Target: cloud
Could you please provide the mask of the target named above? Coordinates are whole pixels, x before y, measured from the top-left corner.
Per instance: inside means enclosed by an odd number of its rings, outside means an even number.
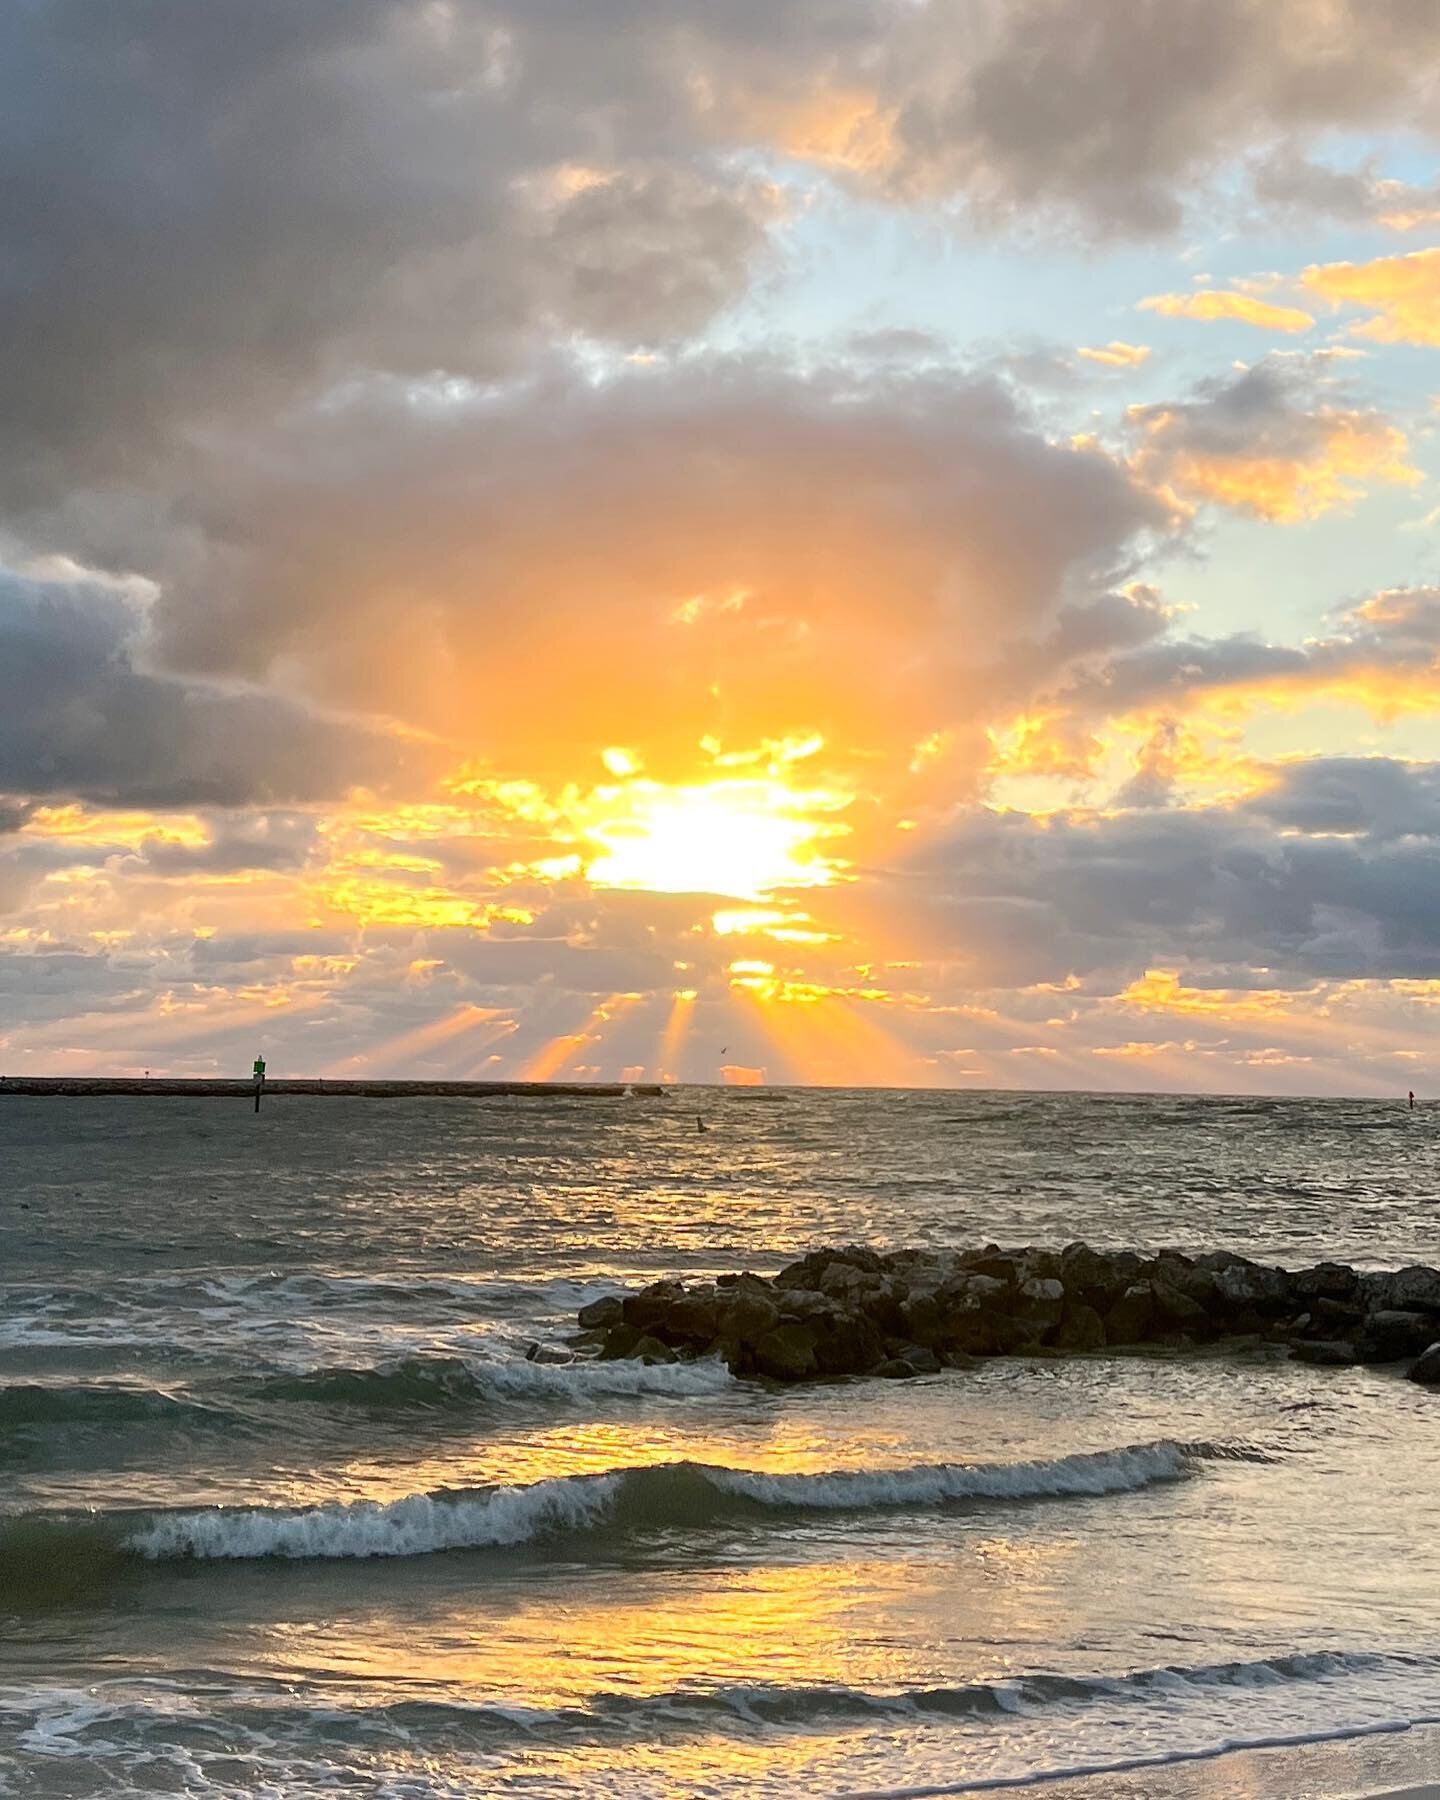
[[[1167,316],[1211,321],[1224,320],[1246,323],[1266,330],[1292,334],[1307,331],[1315,324],[1314,316],[1302,310],[1273,304],[1248,293],[1210,290],[1188,293],[1174,293],[1151,296],[1139,302],[1140,307]]]
[[[880,84],[893,108],[893,163],[900,179],[934,188],[960,188],[993,211],[1059,207],[1079,215],[1092,230],[1138,234],[1172,230],[1219,170],[1259,148],[1300,147],[1329,130],[1405,125],[1433,130],[1430,91],[1440,53],[1440,19],[1431,8],[1406,0],[1010,0],[981,16],[963,0],[916,9],[892,50],[891,80]]]
[[[1275,768],[1273,785],[1247,803],[1243,811],[1288,831],[1356,837],[1382,842],[1414,837],[1440,841],[1440,766],[1424,764],[1409,764],[1383,757],[1314,757]]]
[[[1119,340],[1113,340],[1104,347],[1078,347],[1077,354],[1084,359],[1109,367],[1138,367],[1148,360],[1152,352],[1148,346],[1133,345]]]
[[[1300,278],[1305,287],[1332,304],[1362,307],[1372,312],[1373,317],[1352,327],[1353,334],[1380,342],[1440,346],[1440,247],[1361,263],[1343,262],[1307,267]]]
[[[109,804],[167,807],[201,804],[228,806],[339,797],[353,787],[384,782],[398,775],[408,759],[403,745],[375,731],[324,719],[294,702],[146,672],[136,663],[144,628],[135,610],[112,585],[51,582],[0,573],[0,790],[29,798],[73,796]]]
[[[1357,500],[1373,482],[1415,484],[1423,477],[1404,461],[1408,446],[1404,434],[1376,410],[1340,403],[1322,361],[1273,358],[1201,386],[1193,400],[1132,407],[1128,417],[1141,437],[1133,465],[1142,478],[1173,493],[1182,504],[1210,503],[1272,522],[1288,523],[1312,518]]]
[[[1431,807],[1413,804],[1419,793],[1433,794],[1440,776],[1432,765],[1409,770],[1411,832],[1395,832],[1394,796],[1375,792],[1387,783],[1335,768],[1319,771],[1318,784],[1351,782],[1353,835],[1312,835],[1299,820],[1326,830],[1334,814],[1286,805],[1283,787],[1272,802],[1282,816],[1273,818],[1264,809],[1132,812],[1106,818],[1058,815],[1039,822],[1017,814],[969,817],[948,840],[926,847],[895,881],[882,877],[853,904],[898,912],[913,956],[958,960],[967,986],[979,989],[1102,977],[1126,979],[1151,966],[1269,970],[1271,986],[1306,980],[1440,980],[1440,917],[1426,899],[1440,875],[1440,841]]]
[[[460,754],[531,758],[530,768],[575,778],[607,744],[631,745],[657,774],[709,732],[733,748],[811,731],[857,749],[906,742],[990,699],[994,667],[1025,645],[1046,644],[1069,608],[1096,601],[1149,538],[1168,529],[1169,511],[1101,450],[1047,442],[999,383],[938,370],[912,377],[823,370],[802,378],[763,356],[636,370],[597,384],[567,375],[426,411],[384,387],[301,421],[250,458],[226,457],[197,475],[196,515],[218,552],[155,606],[159,647],[175,668],[260,681],[283,667],[333,704],[386,712],[443,735]],[[1128,630],[1128,602],[1103,615]]]

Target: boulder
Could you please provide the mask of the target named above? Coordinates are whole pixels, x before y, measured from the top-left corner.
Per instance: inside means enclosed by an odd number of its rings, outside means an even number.
[[[527,1361],[538,1364],[562,1366],[572,1363],[576,1360],[573,1350],[561,1346],[544,1344],[539,1342],[532,1342],[526,1347],[525,1356]]]
[[[642,1334],[637,1328],[623,1322],[611,1327],[598,1354],[599,1361],[614,1360],[628,1357],[636,1344],[641,1340]]]
[[[1214,1273],[1215,1288],[1219,1298],[1236,1311],[1252,1311],[1273,1314],[1284,1309],[1290,1296],[1290,1278],[1285,1271],[1239,1259]]]
[[[1154,1296],[1149,1282],[1138,1282],[1127,1288],[1111,1308],[1104,1321],[1107,1342],[1112,1345],[1143,1343],[1150,1334],[1154,1311]]]
[[[1210,1327],[1210,1315],[1201,1303],[1160,1275],[1156,1275],[1151,1282],[1155,1321],[1161,1331],[1180,1331],[1203,1335]],[[1206,1272],[1205,1280],[1211,1279]]]
[[[1333,1340],[1302,1340],[1292,1347],[1291,1355],[1294,1360],[1318,1366],[1354,1366],[1359,1360],[1354,1346],[1346,1342]]]
[[[1054,1347],[1061,1350],[1081,1353],[1102,1349],[1107,1341],[1104,1321],[1094,1307],[1082,1302],[1072,1300],[1067,1302],[1062,1318],[1049,1340]]]
[[[1067,1247],[1061,1254],[1061,1276],[1068,1296],[1104,1315],[1128,1286],[1140,1279],[1144,1265],[1139,1255],[1127,1252],[1104,1254],[1082,1243],[1075,1243]]]
[[[622,1317],[624,1322],[642,1333],[650,1332],[660,1323],[673,1304],[684,1296],[685,1290],[681,1281],[666,1279],[651,1284],[636,1294],[626,1296],[622,1302]]]
[[[717,1335],[753,1344],[776,1327],[780,1320],[779,1310],[775,1302],[758,1293],[741,1289],[735,1291],[735,1298],[722,1306],[717,1319]]]
[[[577,1317],[578,1324],[585,1329],[608,1329],[622,1321],[622,1299],[615,1295],[606,1295],[580,1308]]]
[[[878,1327],[865,1313],[857,1312],[838,1312],[822,1324],[821,1332],[815,1343],[814,1352],[818,1372],[824,1375],[854,1375],[863,1373],[885,1357],[884,1340]]]
[[[668,1338],[684,1341],[707,1342],[717,1334],[723,1303],[728,1311],[734,1302],[723,1302],[714,1290],[698,1289],[685,1294],[670,1306],[658,1324]]]
[[[1440,1386],[1440,1343],[1434,1343],[1427,1348],[1408,1371],[1408,1379],[1424,1385]]]
[[[1016,1316],[1032,1326],[1040,1336],[1052,1330],[1060,1323],[1065,1303],[1065,1287],[1059,1279],[1032,1275],[1021,1286],[1015,1304]]]
[[[881,1362],[870,1371],[873,1376],[884,1379],[907,1379],[915,1377],[921,1372],[908,1360],[898,1357],[892,1357]]]
[[[653,1335],[642,1335],[627,1353],[627,1359],[641,1361],[646,1364],[665,1364],[674,1363],[677,1359],[671,1347]]]
[[[917,1373],[938,1373],[942,1367],[940,1359],[932,1349],[916,1343],[911,1343],[901,1347],[897,1353],[898,1357],[910,1364]]]
[[[1376,1361],[1394,1361],[1419,1355],[1434,1341],[1435,1321],[1426,1314],[1412,1311],[1388,1310],[1371,1313],[1364,1321],[1363,1334],[1368,1346],[1372,1347]]]
[[[944,1340],[947,1313],[935,1289],[922,1287],[911,1291],[907,1298],[898,1305],[900,1327],[917,1343],[933,1346]]]
[[[818,1374],[818,1367],[815,1355],[816,1333],[810,1325],[796,1321],[779,1322],[762,1336],[754,1346],[753,1361],[756,1373],[783,1381],[799,1381]]]
[[[1398,1310],[1440,1314],[1440,1270],[1414,1265],[1392,1273],[1366,1275],[1361,1280],[1369,1311]]]
[[[1355,1270],[1347,1265],[1331,1262],[1323,1262],[1310,1268],[1299,1271],[1293,1277],[1292,1288],[1297,1298],[1306,1302],[1324,1301],[1330,1303],[1352,1302],[1359,1291],[1361,1279]]]

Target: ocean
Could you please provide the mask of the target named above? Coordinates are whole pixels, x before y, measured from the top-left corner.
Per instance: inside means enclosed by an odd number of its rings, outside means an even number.
[[[1371,1268],[1440,1261],[1440,1111],[1371,1102],[992,1094],[690,1090],[670,1100],[352,1101],[80,1100],[0,1100],[0,1794],[27,1796],[195,1795],[455,1800],[481,1795],[826,1796],[954,1791],[1209,1756],[1228,1746],[1351,1736],[1440,1720],[1440,1397],[1382,1370],[1299,1367],[1265,1351],[997,1361],[905,1382],[843,1381],[787,1389],[736,1380],[720,1365],[528,1362],[530,1344],[559,1345],[584,1302],[670,1273],[766,1272],[823,1243],[1230,1248],[1291,1265],[1331,1257]]]

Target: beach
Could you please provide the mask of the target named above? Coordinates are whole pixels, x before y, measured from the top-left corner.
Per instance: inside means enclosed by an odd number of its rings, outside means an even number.
[[[984,1356],[897,1379],[772,1376],[707,1355],[601,1360],[575,1337],[580,1312],[678,1278],[688,1290],[776,1274],[828,1244],[943,1260],[992,1243],[1206,1256],[1220,1248],[1291,1270],[1343,1262],[1362,1278],[1434,1260],[1437,1151],[1426,1119],[1380,1103],[1056,1096],[690,1089],[679,1104],[638,1095],[397,1099],[291,1096],[258,1114],[204,1097],[10,1096],[0,1108],[7,1257],[0,1289],[0,1792],[72,1799],[129,1791],[310,1800],[340,1791],[428,1800],[519,1794],[761,1799],[1037,1790],[1056,1800],[1343,1800],[1421,1790],[1440,1773],[1440,1456],[1434,1395],[1389,1364],[1313,1367],[1269,1339]]]

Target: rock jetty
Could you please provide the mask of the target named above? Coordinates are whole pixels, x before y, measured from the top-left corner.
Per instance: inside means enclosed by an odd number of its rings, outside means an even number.
[[[1295,1271],[1262,1264],[1227,1251],[1191,1256],[1168,1250],[1154,1255],[1098,1250],[1077,1242],[1060,1251],[992,1246],[962,1251],[907,1250],[884,1254],[859,1246],[817,1250],[768,1277],[747,1273],[698,1284],[664,1279],[634,1293],[604,1297],[581,1309],[575,1348],[603,1359],[632,1358],[655,1363],[718,1356],[737,1374],[788,1382],[853,1375],[904,1378],[1002,1355],[1058,1355],[1152,1346],[1180,1349],[1204,1345],[1283,1346],[1298,1360],[1324,1366],[1412,1361],[1411,1378],[1440,1386],[1440,1271],[1422,1265],[1376,1274],[1329,1261]]]

